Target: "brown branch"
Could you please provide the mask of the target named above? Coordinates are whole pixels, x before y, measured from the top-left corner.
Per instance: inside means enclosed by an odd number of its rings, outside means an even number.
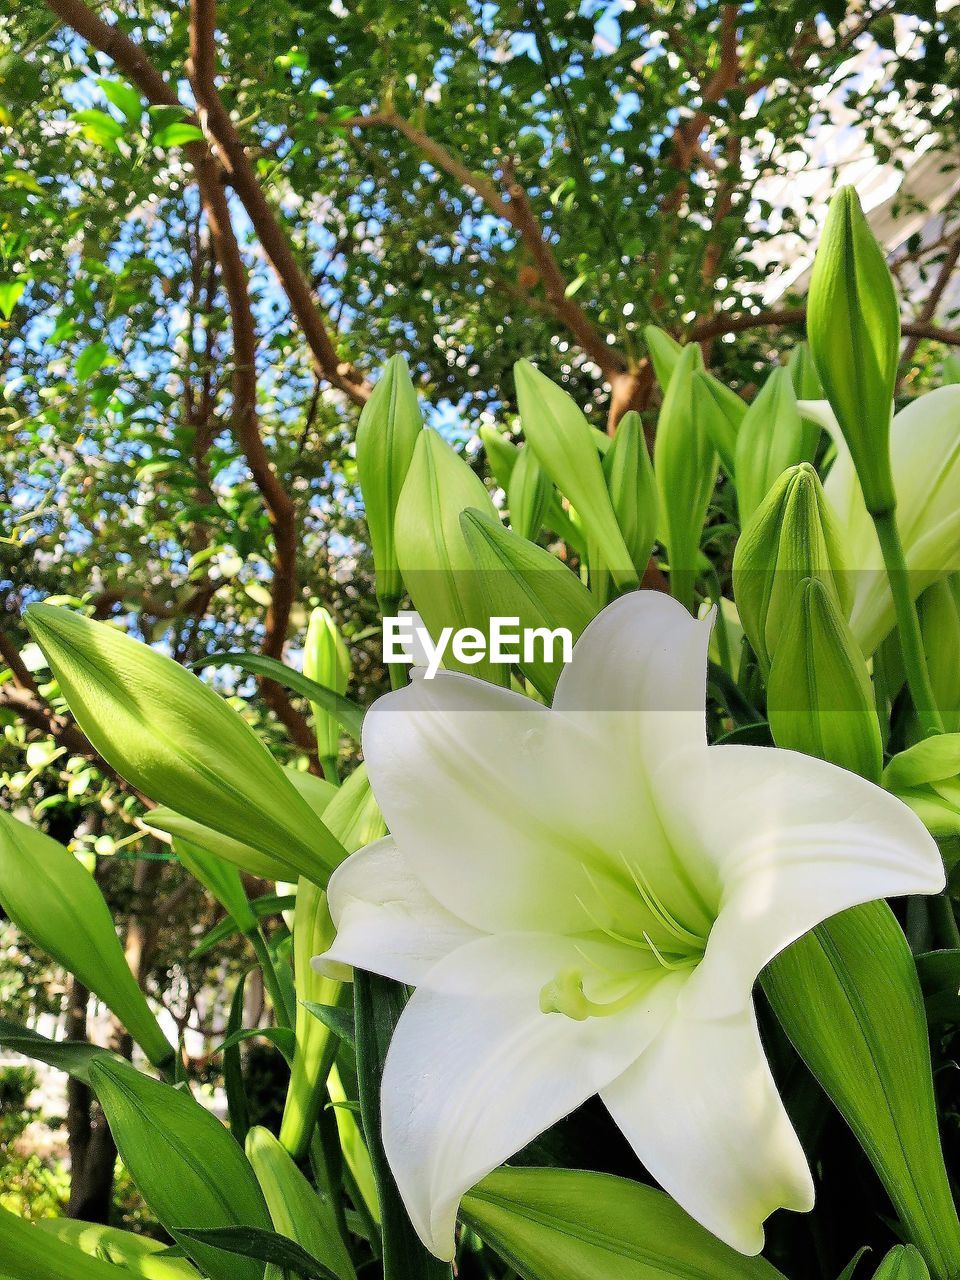
[[[262,651],[266,656],[281,659],[297,588],[297,523],[295,506],[272,466],[261,435],[257,411],[256,334],[246,272],[231,220],[228,202],[212,159],[206,152],[197,174],[211,239],[228,301],[234,348],[232,427],[264,503],[274,538],[274,558],[270,605],[267,611]],[[215,50],[215,13],[211,0],[191,0],[189,76],[198,102],[209,101],[213,79]],[[262,695],[289,732],[295,744],[315,759],[316,745],[308,723],[293,706],[284,688],[272,681],[261,681]]]
[[[507,159],[501,168],[506,190],[506,197],[492,180],[466,166],[443,145],[392,109],[351,118],[343,122],[344,127],[367,128],[381,126],[395,129],[430,160],[435,168],[453,178],[466,190],[477,195],[493,213],[510,224],[518,234],[539,274],[552,313],[572,335],[580,347],[601,369],[609,379],[627,370],[627,362],[622,352],[605,340],[582,307],[567,295],[568,283],[559,265],[552,246],[543,233],[525,190],[517,179],[512,161]]]
[[[940,267],[938,274],[922,306],[917,319],[919,324],[928,324],[933,321],[938,307],[960,259],[960,228],[954,232],[952,241]],[[905,345],[902,357],[902,364],[909,365],[924,335],[915,333],[910,335]]]
[[[220,158],[229,172],[231,183],[250,217],[258,237],[289,302],[321,374],[361,406],[369,398],[372,388],[352,364],[341,360],[326,329],[321,310],[294,255],[286,235],[264,195],[232,123],[213,86],[212,71],[204,81],[206,89],[200,120],[188,115],[186,121],[206,126],[218,146]],[[152,105],[182,106],[175,91],[152,64],[143,49],[116,27],[104,21],[81,0],[46,0],[49,8],[94,48],[107,55]],[[199,181],[201,169],[212,160],[207,142],[194,141],[184,146]],[[211,28],[209,45],[214,41]]]
[[[754,328],[804,326],[806,318],[806,309],[801,307],[735,316],[724,314],[695,324],[683,335],[685,340],[701,342],[729,333],[745,332]],[[960,330],[947,329],[922,321],[906,321],[901,325],[903,335],[940,342],[952,346],[960,346]]]
[[[250,217],[262,246],[280,280],[320,370],[328,380],[361,406],[369,397],[373,389],[351,363],[341,360],[327,329],[309,283],[296,260],[288,239],[273,214],[239,135],[215,85],[216,36],[216,0],[195,0],[191,5],[190,81],[196,97],[201,127],[214,145],[228,175],[230,183]]]

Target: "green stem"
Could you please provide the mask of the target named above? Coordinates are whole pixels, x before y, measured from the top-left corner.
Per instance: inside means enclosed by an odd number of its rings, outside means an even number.
[[[932,736],[943,732],[943,725],[935,701],[925,657],[917,611],[909,588],[908,573],[896,520],[895,511],[891,510],[873,516],[894,603],[905,671],[909,688],[924,736]]]
[[[277,1022],[280,1026],[291,1027],[293,1024],[284,994],[265,938],[261,929],[257,928],[249,932],[247,936],[256,954],[258,963],[262,972],[265,986],[272,1002]]]
[[[323,774],[325,780],[335,786],[339,787],[341,782],[338,764],[336,757],[326,756],[320,756],[320,764]]]

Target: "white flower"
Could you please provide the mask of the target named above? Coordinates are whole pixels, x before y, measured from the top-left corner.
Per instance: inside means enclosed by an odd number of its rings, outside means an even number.
[[[897,502],[896,516],[914,597],[937,579],[960,569],[960,385],[947,385],[915,399],[892,418],[890,440],[892,472]],[[895,624],[895,612],[876,531],[866,509],[852,460],[835,417],[827,401],[800,401],[801,412],[826,427],[837,447],[837,457],[824,484],[825,495],[837,518],[846,565],[853,577],[853,603],[850,626],[868,658]]]
[[[383,1139],[401,1194],[422,1240],[438,1257],[453,1257],[456,1209],[466,1189],[597,1092],[651,1174],[695,1218],[743,1253],[760,1252],[764,1218],[778,1206],[809,1211],[814,1191],[806,1160],[777,1093],[759,1039],[751,992],[757,975],[772,957],[827,916],[876,897],[942,889],[945,877],[937,847],[917,817],[894,797],[842,769],[789,751],[741,746],[706,746],[705,671],[710,627],[661,594],[640,591],[614,602],[587,628],[560,679],[552,710],[466,675],[442,674],[381,698],[365,719],[363,746],[372,786],[392,835],[351,856],[333,875],[328,893],[338,938],[322,960],[350,963],[416,986],[389,1049],[382,1086]]]

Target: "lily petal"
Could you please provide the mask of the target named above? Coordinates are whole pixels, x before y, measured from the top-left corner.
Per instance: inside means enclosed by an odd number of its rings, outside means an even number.
[[[409,1216],[426,1247],[440,1258],[453,1259],[456,1212],[461,1196],[480,1179],[623,1072],[652,1039],[669,1016],[687,976],[651,969],[649,989],[619,1014],[582,1021],[540,1011],[539,990],[567,966],[583,966],[584,951],[567,938],[512,934],[473,941],[438,963],[416,991],[400,1018],[387,1056],[382,1085],[383,1144]]]
[[[351,855],[332,875],[328,889],[329,910],[338,933],[330,949],[314,959],[314,968],[339,975],[343,970],[329,966],[356,966],[416,986],[434,964],[458,947],[480,936],[477,931],[448,911],[432,897],[413,872],[392,838],[386,837]]]
[[[758,1255],[764,1244],[763,1221],[778,1206],[808,1212],[814,1205],[814,1187],[804,1153],[779,1097],[761,1045],[752,1003],[731,1019],[694,1019],[679,1011],[632,1067],[601,1091],[601,1098],[648,1170],[688,1213],[728,1244],[745,1254]],[[687,990],[697,984],[696,975]]]
[[[629,792],[629,776],[620,764],[571,720],[523,697],[466,675],[440,672],[432,681],[417,676],[408,687],[382,697],[368,712],[363,727],[363,749],[373,790],[389,828],[413,872],[446,909],[481,931],[540,930],[554,933],[588,931],[596,927],[583,900],[597,897],[596,883],[603,882],[606,899],[630,909],[636,897],[635,887],[611,850],[623,845],[625,829],[637,840],[662,841],[652,817],[624,813],[623,796]]]
[[[936,893],[945,886],[944,866],[938,847],[917,816],[895,796],[841,768],[790,750],[747,746],[708,747],[698,762],[691,755],[684,773],[662,783],[675,800],[674,839],[695,840],[714,857],[722,886],[720,912],[710,934],[696,984],[684,995],[684,1002],[696,1000],[696,1012],[721,1016],[747,1006],[758,972],[778,953],[822,921],[843,910],[874,899],[912,893]],[[698,803],[683,799],[684,785],[696,787]]]
[[[662,759],[668,751],[706,744],[705,712],[707,656],[714,614],[696,620],[676,600],[660,592],[640,591],[625,595],[603,610],[587,627],[575,645],[572,659],[559,678],[553,702],[554,712],[576,713],[578,721],[596,712],[602,735],[609,733],[609,713],[618,715],[618,739],[622,745],[625,730],[640,762],[645,758]]]
[[[897,501],[897,518],[914,597],[932,582],[960,568],[960,385],[939,388],[913,400],[892,419],[890,442],[892,470]],[[864,504],[851,458],[827,402],[801,402],[801,412],[825,425],[837,445],[837,458],[824,484],[825,494],[840,523],[847,562],[854,571],[854,600],[850,624],[865,654],[869,656],[895,623],[894,612],[876,532]]]

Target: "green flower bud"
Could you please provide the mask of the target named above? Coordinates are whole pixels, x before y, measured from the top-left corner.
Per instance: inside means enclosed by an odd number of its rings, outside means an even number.
[[[816,258],[809,291],[807,319],[808,338],[820,379],[851,453],[869,514],[874,516],[891,512],[896,506],[890,459],[890,425],[899,356],[900,330],[899,310],[892,278],[882,250],[870,230],[853,187],[843,187],[834,195]]]
[[[743,417],[736,439],[735,464],[738,504],[742,526],[746,524],[784,470],[803,461],[811,461],[816,443],[813,425],[801,418],[789,371],[782,366],[772,372]]]
[[[0,904],[19,930],[105,1002],[156,1066],[167,1064],[175,1053],[160,1028],[126,962],[110,911],[93,877],[67,849],[53,839],[0,811]]]
[[[802,463],[785,471],[777,480],[741,534],[734,555],[733,572],[734,593],[742,624],[764,670],[768,668],[800,582],[807,577],[823,581],[836,597],[845,614],[850,586],[843,572],[839,538],[817,474],[811,465]]]
[[[174,850],[178,859],[187,871],[201,884],[232,918],[240,931],[246,934],[256,929],[257,919],[249,903],[238,872],[234,866],[182,837],[174,840]]]
[[[800,342],[791,350],[787,365],[798,401],[799,400],[818,401],[824,399],[823,390],[809,346],[806,342]]]
[[[832,589],[820,579],[808,578],[799,585],[771,666],[768,684],[767,709],[772,734],[778,746],[791,748],[842,766],[874,782],[880,779],[882,764],[882,742],[868,671]]]
[[[328,1028],[305,1007],[309,1003],[335,1005],[341,991],[340,979],[321,975],[311,964],[312,958],[328,950],[335,934],[327,906],[325,894],[304,878],[299,879],[293,929],[294,976],[297,1005],[295,1029],[296,1047],[280,1133],[280,1142],[298,1160],[306,1154],[324,1097],[324,1085],[336,1055],[337,1039]],[[350,853],[381,838],[387,831],[372,792],[364,765],[354,771],[325,810],[325,821]]]
[[[960,834],[960,733],[948,732],[923,739],[891,759],[883,773],[883,785],[911,807],[935,837],[942,839]]]
[[[926,588],[917,603],[924,650],[932,689],[946,732],[960,731],[960,663],[956,660],[960,651],[960,575],[954,574]]]
[[[106,1116],[121,1157],[151,1211],[175,1239],[180,1228],[203,1229],[240,1226],[273,1229],[256,1177],[235,1139],[219,1121],[184,1090],[151,1079],[126,1062],[101,1059],[91,1065],[90,1081]],[[182,1237],[178,1242],[211,1280],[262,1280],[264,1265]]]
[[[549,505],[553,486],[537,461],[533,449],[527,444],[519,453],[510,477],[507,491],[511,528],[521,537],[535,541],[539,534]]]
[[[298,873],[293,865],[274,858],[219,832],[195,822],[164,806],[159,806],[150,811],[146,819],[150,827],[183,841],[250,874],[269,881],[296,880]]]
[[[222,698],[179,664],[111,627],[60,607],[35,604],[26,611],[26,623],[46,657],[72,713],[95,748],[130,783],[157,802],[323,881],[343,857],[341,848],[296,791],[285,774],[249,726]]]
[[[921,1253],[912,1245],[897,1245],[886,1254],[874,1276],[874,1280],[930,1280],[930,1273]]]
[[[246,1153],[261,1186],[276,1232],[297,1243],[308,1253],[320,1260],[341,1280],[355,1280],[356,1274],[328,1201],[318,1196],[283,1146],[266,1127],[255,1126],[249,1130],[246,1140]]]
[[[741,398],[712,375],[702,370],[695,370],[693,376],[693,405],[699,428],[711,442],[726,473],[733,478],[735,474],[736,443],[739,430],[747,411],[747,406]]]
[[[334,620],[327,609],[320,607],[313,610],[310,617],[304,649],[303,674],[312,680],[343,695],[346,691],[351,669],[350,655]],[[340,725],[328,712],[316,704],[311,704],[319,756],[325,775],[335,782],[337,775],[336,763],[340,744]]]
[[[395,515],[401,492],[423,424],[416,394],[403,358],[395,355],[388,362],[360,416],[356,434],[356,457],[358,474],[373,552],[379,599],[398,602],[403,592],[395,545]]]
[[[550,633],[561,627],[567,627],[575,641],[598,611],[597,602],[575,574],[555,556],[521,538],[481,511],[469,509],[460,516],[463,535],[485,593],[487,615],[518,619],[518,630],[529,635]],[[563,664],[559,648],[535,643],[530,660],[520,662],[521,669],[537,690],[546,698],[551,698]]]
[[[656,536],[658,520],[658,499],[655,476],[640,417],[635,411],[629,411],[621,419],[611,446],[603,460],[603,470],[614,511],[633,564],[641,576],[647,566]]]
[[[678,362],[685,349],[683,345],[662,329],[653,325],[646,325],[643,331],[657,380],[664,395],[667,391]],[[702,353],[698,344],[692,344],[691,349],[697,353],[696,363],[702,370],[703,366]]]
[[[462,628],[477,625],[484,612],[479,583],[460,528],[459,515],[468,507],[481,508],[494,518],[498,516],[486,488],[467,463],[432,429],[421,432],[398,506],[396,524],[396,549],[402,575],[415,607],[434,640],[445,627]],[[485,661],[462,669],[498,684],[505,679],[505,669]]]
[[[522,360],[515,365],[516,386],[523,432],[547,475],[577,511],[588,540],[593,543],[620,588],[636,586],[638,578],[613,511],[593,433],[582,412],[570,396],[526,361]]]
[[[667,548],[672,595],[692,610],[695,585],[700,569],[700,539],[717,476],[717,457],[703,424],[702,416],[695,413],[693,376],[698,366],[699,347],[692,345],[685,348],[676,365],[660,412],[654,450],[654,464],[660,499],[661,523]]]

